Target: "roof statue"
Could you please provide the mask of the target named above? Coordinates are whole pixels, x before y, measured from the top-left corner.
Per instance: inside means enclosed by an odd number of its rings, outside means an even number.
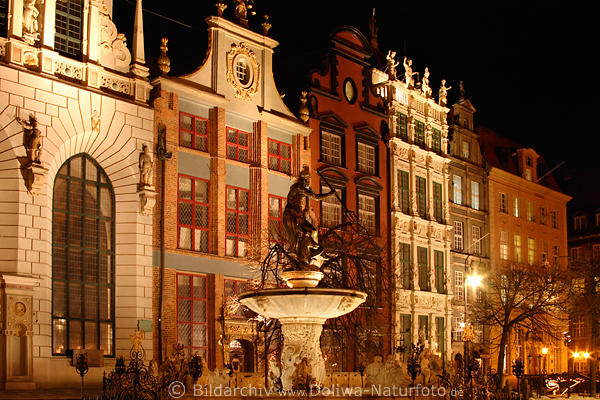
[[[446,106],[447,102],[447,93],[452,87],[445,87],[446,81],[447,80],[443,79],[442,79],[438,94],[438,104],[442,106]]]
[[[459,84],[459,101],[465,100],[466,98],[464,84],[462,80],[461,80]]]
[[[407,58],[405,55],[403,64],[405,71],[405,84],[407,88],[411,88],[414,87],[414,82],[413,75],[415,75],[412,70],[412,60]]]
[[[432,93],[431,87],[429,85],[429,77],[430,73],[428,69],[428,67],[426,67],[424,73],[421,84],[421,88],[423,95],[427,98],[431,97]]]
[[[399,62],[395,61],[396,52],[390,51],[389,50],[386,57],[387,61],[387,68],[390,81],[391,80],[396,80],[397,77],[396,68],[398,66]]]

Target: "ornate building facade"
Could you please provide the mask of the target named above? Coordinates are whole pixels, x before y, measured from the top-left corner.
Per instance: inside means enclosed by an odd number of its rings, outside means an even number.
[[[370,84],[371,61],[377,51],[376,40],[369,40],[356,28],[345,26],[334,30],[329,37],[331,45],[327,51],[322,68],[310,71],[311,90],[308,101],[312,117],[309,124],[312,130],[309,143],[311,151],[311,166],[314,182],[319,182],[321,194],[334,189],[338,195],[324,198],[320,206],[314,204],[316,219],[324,229],[334,229],[353,222],[359,223],[363,229],[359,229],[360,238],[354,241],[360,260],[353,265],[349,260],[345,261],[346,274],[365,273],[357,284],[368,293],[367,306],[362,307],[365,317],[362,332],[357,332],[353,340],[359,341],[365,346],[357,346],[348,339],[343,343],[350,349],[361,347],[361,351],[341,351],[342,343],[332,343],[332,328],[326,326],[322,342],[327,358],[327,371],[350,371],[370,362],[373,355],[384,355],[390,352],[391,337],[388,269],[390,265],[389,240],[389,212],[387,128],[386,117],[379,98],[371,93]],[[336,249],[329,249],[333,255]]]
[[[467,276],[471,274],[482,276],[488,272],[490,267],[489,250],[489,239],[488,192],[487,176],[479,143],[479,136],[474,127],[474,114],[476,110],[468,99],[464,97],[464,90],[461,85],[460,101],[452,105],[452,110],[449,116],[452,133],[450,144],[450,185],[449,189],[450,221],[453,231],[451,253],[451,267],[449,284],[453,285],[452,316],[451,324],[452,330],[452,353],[462,353],[464,348],[463,335],[465,319],[465,312],[468,312],[468,304],[476,300],[474,289],[467,286]],[[484,343],[484,330],[482,324],[474,324],[475,342]],[[479,355],[483,356],[483,361],[489,360],[488,350],[482,348],[477,348]],[[468,322],[473,322],[472,314]],[[490,365],[488,361],[484,367]]]
[[[260,34],[249,30],[245,16],[236,9],[233,21],[220,15],[207,17],[209,45],[204,63],[189,75],[167,76],[168,60],[165,52],[158,61],[164,74],[153,81],[156,96],[154,100],[156,140],[162,151],[155,178],[162,197],[157,200],[153,240],[154,289],[153,308],[155,358],[165,359],[172,351],[175,344],[183,345],[186,352],[201,355],[211,369],[237,363],[241,372],[262,372],[264,367],[257,320],[243,308],[235,309],[238,294],[248,290],[248,280],[260,277],[260,265],[270,249],[270,243],[281,230],[282,216],[289,187],[303,165],[309,162],[308,134],[311,130],[291,113],[281,99],[273,80],[272,55],[278,43],[267,35],[268,27]],[[163,40],[164,51],[168,42]]]
[[[390,137],[389,141],[390,209],[391,218],[390,237],[395,283],[393,323],[395,347],[406,347],[420,339],[445,360],[449,358],[451,301],[453,289],[449,284],[449,269],[451,232],[448,197],[449,175],[447,107],[437,103],[433,100],[428,82],[429,76],[427,69],[419,88],[416,87],[411,67],[412,61],[405,59],[405,75],[403,81],[397,78],[395,69],[398,63],[394,59],[395,53],[388,53],[387,73],[379,70],[373,70],[372,80],[375,90],[383,99],[387,108]]]
[[[2,3],[3,35],[0,39],[0,233],[0,389],[23,389],[61,387],[79,381],[71,362],[76,353],[87,352],[90,369],[87,377],[100,380],[104,369],[112,367],[116,355],[129,354],[131,333],[147,325],[152,315],[152,208],[155,192],[150,181],[140,176],[140,167],[146,171],[152,168],[152,154],[148,151],[140,158],[143,146],[153,149],[153,111],[148,105],[150,90],[145,63],[141,0],[137,4],[132,52],[127,48],[125,40],[112,21],[112,1],[48,0],[43,2],[11,0]],[[152,356],[152,344],[148,337],[143,343],[148,355]]]

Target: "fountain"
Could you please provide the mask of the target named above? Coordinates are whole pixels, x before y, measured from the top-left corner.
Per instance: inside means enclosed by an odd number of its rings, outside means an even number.
[[[320,336],[326,320],[344,315],[352,311],[366,300],[367,294],[354,290],[316,287],[324,275],[319,269],[325,259],[322,255],[324,249],[317,243],[317,230],[309,219],[308,199],[319,199],[336,193],[332,190],[324,194],[316,194],[310,188],[310,174],[306,165],[300,175],[289,191],[283,217],[285,240],[291,245],[288,257],[290,263],[286,271],[281,274],[281,278],[289,288],[272,288],[246,292],[239,295],[239,301],[253,311],[265,317],[279,319],[284,340],[281,358],[281,382],[284,390],[290,390],[298,384],[321,385],[326,375],[325,364],[320,347]]]

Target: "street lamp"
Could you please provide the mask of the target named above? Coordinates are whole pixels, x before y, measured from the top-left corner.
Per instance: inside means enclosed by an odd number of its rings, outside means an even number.
[[[472,378],[470,375],[470,362],[468,342],[472,340],[474,335],[473,326],[468,323],[468,287],[470,286],[475,290],[481,285],[482,277],[476,274],[466,276],[464,287],[464,327],[463,331],[464,351],[464,364],[465,380],[467,377],[471,382],[472,387]],[[474,254],[469,254],[465,260],[465,274],[467,274],[470,267],[467,260]]]

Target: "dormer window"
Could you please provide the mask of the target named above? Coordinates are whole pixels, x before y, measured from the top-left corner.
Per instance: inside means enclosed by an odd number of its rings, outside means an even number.
[[[578,216],[574,218],[574,229],[577,231],[584,230],[586,227],[586,217],[584,216]]]

